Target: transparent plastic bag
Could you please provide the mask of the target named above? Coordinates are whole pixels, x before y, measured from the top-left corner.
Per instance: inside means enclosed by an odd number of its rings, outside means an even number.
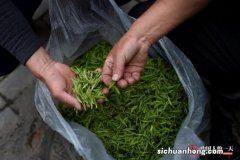
[[[77,57],[84,53],[88,49],[95,44],[102,38],[113,44],[117,42],[120,38],[128,29],[134,20],[126,15],[115,3],[113,0],[51,0],[49,3],[49,10],[52,30],[47,49],[52,57],[57,61],[69,64]],[[203,137],[199,138],[207,131],[209,117],[205,114],[208,101],[208,97],[200,78],[199,77],[190,61],[186,57],[167,37],[164,37],[151,48],[149,53],[151,57],[161,56],[172,65],[177,74],[182,85],[188,97],[188,108],[189,112],[181,126],[175,140],[174,149],[187,149],[192,144],[200,146],[204,145]],[[59,133],[73,145],[77,153],[85,160],[111,160],[115,158],[108,155],[101,140],[93,133],[79,124],[73,123],[68,123],[62,116],[57,109],[55,103],[46,87],[42,82],[38,81],[36,85],[35,99],[36,107],[44,121],[54,130]],[[160,159],[175,160],[179,160],[196,159],[189,155],[167,155]]]

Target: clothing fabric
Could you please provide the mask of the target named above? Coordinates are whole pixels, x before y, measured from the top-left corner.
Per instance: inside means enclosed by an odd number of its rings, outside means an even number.
[[[240,11],[237,4],[237,0],[216,0],[201,12],[175,29],[175,30],[168,35],[168,36],[187,56],[190,59],[200,75],[207,80],[206,82],[219,91],[229,93],[240,90],[240,76],[238,76],[240,72],[240,22],[239,23],[240,15]]]
[[[140,17],[142,13],[143,13],[156,1],[154,0],[148,0],[137,4],[132,8],[131,9],[128,14],[133,17],[136,18]]]
[[[125,5],[127,3],[131,1],[132,0],[115,0],[116,4],[119,6]]]
[[[42,43],[38,37],[34,32],[31,26],[31,17],[33,16],[34,12],[38,6],[41,2],[41,0],[33,0],[35,1],[27,0],[0,0],[0,76],[7,74],[13,70],[17,66],[19,62],[24,65],[34,52],[40,47]]]

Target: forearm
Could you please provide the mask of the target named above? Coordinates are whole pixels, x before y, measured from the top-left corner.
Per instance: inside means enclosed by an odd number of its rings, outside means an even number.
[[[208,4],[212,0],[157,0],[144,14],[135,21],[127,33],[129,37],[133,36],[136,38],[149,45],[151,45],[154,43],[184,21],[198,12]]]

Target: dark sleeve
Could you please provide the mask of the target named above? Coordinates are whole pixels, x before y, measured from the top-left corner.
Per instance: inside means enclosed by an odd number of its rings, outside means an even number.
[[[10,53],[18,60],[19,60],[21,64],[25,64],[26,62],[37,49],[41,47],[41,42],[37,35],[34,33],[29,23],[28,22],[14,4],[9,0],[0,0],[0,45],[4,48]]]

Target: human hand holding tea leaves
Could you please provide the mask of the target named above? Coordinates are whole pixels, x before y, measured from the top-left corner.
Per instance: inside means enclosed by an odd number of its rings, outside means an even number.
[[[82,56],[77,59],[72,63],[71,68],[75,73],[74,85],[75,95],[79,100],[83,99],[82,106],[86,105],[88,101],[93,102],[86,107],[84,112],[78,112],[60,105],[59,110],[65,119],[76,122],[87,128],[98,136],[104,144],[107,152],[115,158],[120,160],[131,159],[141,160],[142,159],[159,159],[161,155],[156,155],[156,150],[160,148],[165,148],[173,145],[175,137],[182,122],[187,112],[187,98],[184,93],[183,89],[173,69],[160,58],[156,59],[149,59],[139,82],[130,86],[126,89],[119,89],[115,86],[117,82],[110,81],[110,85],[106,86],[102,83],[101,70],[95,68],[103,66],[104,60],[112,47],[109,43],[102,41],[94,46]],[[107,101],[102,106],[95,108],[98,105],[99,99]],[[98,93],[94,92],[96,88]],[[96,83],[100,85],[92,85]],[[83,73],[78,74],[79,71]],[[108,95],[103,95],[109,93]],[[92,109],[90,109],[92,104]]]
[[[87,70],[86,68],[77,66],[74,65],[74,66],[70,68],[75,72],[76,76],[73,80],[74,86],[74,94],[79,102],[80,102],[84,110],[87,110],[88,107],[92,109],[98,107],[102,102],[107,101],[107,97],[106,94],[111,90],[112,92],[112,90],[120,94],[120,93],[116,86],[114,81],[108,86],[106,87],[101,81],[101,74],[99,69],[91,71],[92,70]]]

